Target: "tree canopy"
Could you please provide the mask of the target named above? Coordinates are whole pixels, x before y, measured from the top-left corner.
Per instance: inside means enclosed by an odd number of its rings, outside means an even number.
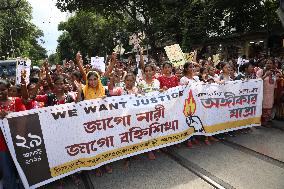
[[[9,0],[10,4],[17,4],[19,1],[19,5],[15,8],[6,10],[0,12],[0,56],[2,57],[13,56],[13,53],[17,57],[19,56],[28,57],[35,63],[42,59],[46,57],[46,51],[39,42],[39,39],[43,36],[43,32],[40,30],[31,22],[32,18],[32,9],[29,3],[25,0],[17,1],[19,0]],[[7,0],[0,0],[0,4],[4,4]]]
[[[135,1],[131,0],[116,0],[112,1],[102,0],[57,0],[57,7],[63,11],[67,11],[76,12],[76,15],[83,11],[85,15],[89,12],[96,13],[96,15],[100,15],[108,20],[119,20],[129,33],[143,31],[146,35],[146,43],[150,44],[154,54],[157,48],[175,42],[180,43],[186,51],[190,49],[193,44],[203,44],[209,39],[216,36],[220,37],[235,34],[243,34],[248,32],[261,31],[265,31],[268,33],[281,29],[280,21],[275,12],[279,5],[278,0],[239,0],[237,1],[225,0],[139,0]],[[92,39],[96,42],[99,39]]]
[[[82,51],[83,54],[91,56],[97,55],[101,56],[105,56],[105,54],[111,52],[115,45],[115,41],[114,39],[119,37],[125,44],[126,40],[125,36],[120,35],[124,33],[123,30],[125,31],[124,25],[125,24],[118,19],[105,17],[90,12],[80,11],[70,18],[65,22],[61,22],[58,27],[60,31],[64,31],[62,35],[58,39],[58,45],[57,52],[61,59],[65,58],[69,59],[73,59],[78,50]]]

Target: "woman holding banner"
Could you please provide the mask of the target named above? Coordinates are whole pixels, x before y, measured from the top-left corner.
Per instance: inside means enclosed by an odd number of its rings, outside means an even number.
[[[13,161],[10,155],[7,147],[2,133],[0,129],[0,175],[2,175],[3,183],[3,188],[6,189],[16,189],[20,188],[16,180],[17,176]],[[14,99],[8,98],[8,91],[10,87],[10,83],[8,81],[0,79],[0,119],[4,119],[9,112],[23,111],[26,109],[22,105],[21,99],[19,98]]]
[[[262,126],[266,126],[267,127],[271,126],[269,122],[272,120],[272,112],[274,101],[274,91],[276,87],[276,74],[274,68],[273,70],[274,62],[274,61],[270,59],[268,59],[265,64],[265,68],[257,71],[257,77],[262,79],[263,81],[263,102],[262,113],[261,122]]]
[[[77,100],[75,101],[79,102],[79,101],[95,99],[100,98],[105,98],[107,93],[106,89],[104,88],[100,79],[100,75],[95,71],[89,71],[86,76],[86,85],[82,87],[82,84],[78,83],[79,82],[74,81],[78,91]],[[97,168],[95,171],[96,176],[102,176],[102,172],[101,169]],[[105,167],[107,172],[112,174],[112,170],[111,166],[106,165]]]
[[[184,64],[183,71],[184,76],[181,78],[180,83],[182,85],[190,85],[197,82],[201,82],[200,81],[198,76],[195,76],[194,69],[195,68],[194,64],[190,62],[187,62]],[[192,148],[192,142],[195,142],[193,143],[198,144],[199,142],[194,136],[192,138],[187,141],[186,145],[188,148]]]
[[[160,82],[156,79],[154,78],[155,70],[155,65],[151,64],[146,64],[144,67],[143,71],[145,76],[144,79],[140,80],[138,84],[138,87],[141,94],[145,94],[150,92],[159,91],[160,89]],[[151,160],[155,160],[156,158],[156,157],[153,151],[149,151],[148,154],[148,159]]]

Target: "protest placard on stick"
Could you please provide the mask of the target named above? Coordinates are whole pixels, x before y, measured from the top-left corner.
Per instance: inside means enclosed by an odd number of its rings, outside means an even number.
[[[175,67],[177,67],[185,64],[184,54],[181,49],[179,45],[180,44],[173,44],[175,45],[167,46],[164,48],[168,57],[170,61],[173,65]]]

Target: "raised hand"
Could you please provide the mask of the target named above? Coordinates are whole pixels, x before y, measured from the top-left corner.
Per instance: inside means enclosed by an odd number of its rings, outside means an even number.
[[[140,49],[140,54],[143,54],[144,50],[142,46]]]
[[[82,56],[79,50],[76,55],[76,63],[79,64],[83,65],[83,61]]]
[[[266,71],[265,74],[265,76],[269,76],[272,75],[272,71]]]
[[[74,85],[75,85],[78,92],[81,91],[82,91],[82,84],[78,82],[76,80],[74,81]]]
[[[50,69],[49,68],[48,60],[46,59],[43,64],[44,67],[46,72]]]
[[[113,52],[111,58],[112,61],[116,61],[117,59],[117,53],[115,52]]]

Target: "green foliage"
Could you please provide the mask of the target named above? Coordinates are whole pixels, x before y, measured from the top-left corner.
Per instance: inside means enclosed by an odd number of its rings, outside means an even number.
[[[180,43],[185,51],[189,51],[194,44],[205,44],[210,38],[227,36],[233,34],[243,34],[248,32],[261,31],[267,31],[267,33],[279,30],[281,25],[279,20],[275,12],[279,5],[278,0],[240,0],[236,1],[226,0],[141,0],[134,1],[130,0],[115,0],[111,1],[105,0],[57,0],[57,7],[63,11],[76,11],[78,16],[82,11],[86,14],[94,14],[86,12],[95,12],[108,20],[119,19],[124,25],[128,32],[132,32],[145,31],[147,38],[146,42],[152,47],[152,53],[155,53],[158,48],[171,43]],[[95,40],[100,36],[93,35],[91,39]],[[82,39],[81,44],[85,43],[85,45],[90,46],[87,42]],[[97,32],[91,28],[90,31]],[[86,27],[90,27],[86,22]]]
[[[21,56],[28,57],[32,60],[33,64],[37,64],[38,62],[46,57],[46,50],[42,47],[38,41],[39,38],[43,36],[43,32],[36,27],[31,21],[32,17],[32,9],[29,3],[25,0],[21,0],[17,8],[5,10],[0,12],[0,56],[4,56],[7,57],[8,53],[11,58],[13,55],[13,50],[14,48],[15,57]],[[8,0],[12,4],[16,4],[18,0]],[[6,0],[0,0],[0,4],[4,4]]]
[[[106,53],[110,53],[115,45],[113,39],[117,37],[118,33],[117,32],[123,30],[123,23],[119,19],[107,18],[101,16],[90,12],[81,11],[76,13],[73,17],[69,18],[67,22],[60,22],[58,29],[64,31],[58,40],[58,45],[57,49],[59,57],[61,60],[66,58],[70,59],[74,58],[76,53],[80,50],[85,56],[88,55],[89,57],[94,56],[105,56]],[[123,40],[125,37],[121,36]],[[126,41],[124,40],[124,45]]]
[[[54,54],[49,55],[48,60],[49,64],[54,65],[58,64],[59,62],[59,60],[58,53],[54,53]]]

